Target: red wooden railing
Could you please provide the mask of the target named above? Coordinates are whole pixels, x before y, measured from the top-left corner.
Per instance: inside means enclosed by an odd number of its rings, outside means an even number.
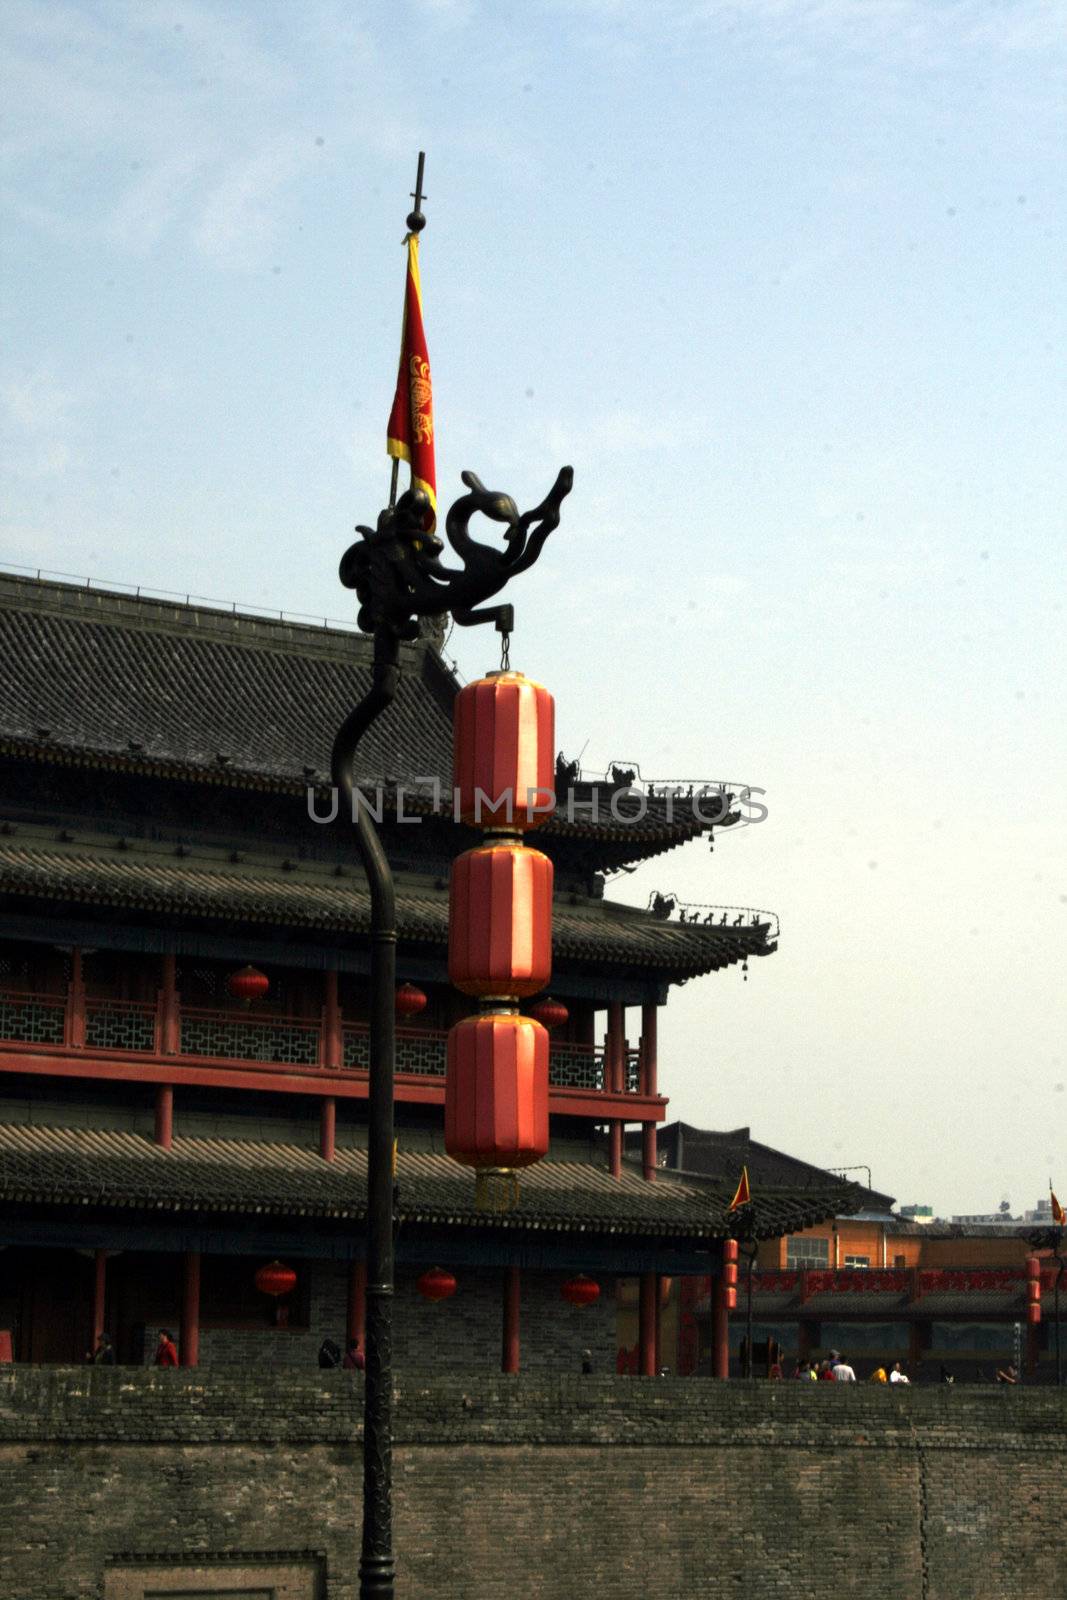
[[[163,1052],[163,996],[156,1003],[92,996],[83,1000],[84,1038],[71,1029],[72,1007],[68,996],[0,990],[0,1049],[47,1050],[57,1046],[121,1056],[160,1056]],[[325,1066],[325,1028],[320,1021],[253,1009],[179,1006],[176,1011],[177,1056],[197,1061],[315,1069]],[[553,1087],[605,1093],[605,1046],[552,1041],[550,1056],[550,1081]],[[447,1034],[441,1029],[397,1028],[397,1073],[444,1078]],[[366,1024],[342,1024],[340,1069],[366,1073],[369,1063],[369,1036]],[[639,1051],[628,1049],[623,1052],[623,1093],[636,1094],[640,1091]]]

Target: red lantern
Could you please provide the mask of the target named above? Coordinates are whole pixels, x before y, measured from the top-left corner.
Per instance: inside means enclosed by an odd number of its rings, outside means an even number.
[[[438,1267],[434,1267],[421,1275],[417,1282],[418,1291],[425,1299],[436,1302],[449,1298],[456,1292],[457,1281],[454,1275]]]
[[[449,980],[464,993],[485,997],[527,997],[543,990],[551,974],[551,932],[553,867],[549,858],[538,851],[511,844],[489,844],[462,854],[453,863],[450,897],[449,934]]]
[[[297,1275],[293,1269],[276,1260],[269,1264],[259,1268],[255,1275],[255,1287],[261,1292],[276,1298],[290,1293],[296,1285]]]
[[[669,1306],[672,1286],[672,1279],[668,1276],[664,1276],[660,1278],[659,1295],[659,1301],[661,1309]]]
[[[722,1280],[724,1287],[736,1289],[738,1278],[738,1266],[736,1262],[729,1261],[724,1263],[722,1271]]]
[[[549,996],[529,1008],[528,1014],[541,1023],[546,1028],[550,1030],[563,1026],[569,1019],[569,1011],[566,1005]]]
[[[724,1308],[727,1312],[732,1311],[736,1309],[737,1303],[737,1289],[734,1287],[725,1287],[723,1293]]]
[[[410,983],[405,983],[396,990],[395,999],[395,1012],[398,1018],[405,1019],[417,1015],[423,1011],[428,1003],[426,994],[416,986]]]
[[[547,1154],[549,1138],[548,1099],[548,1035],[538,1022],[509,1013],[490,1013],[461,1020],[448,1035],[445,1111],[445,1147],[448,1154],[466,1166],[511,1169],[531,1164]]]
[[[1027,1257],[1026,1264],[1027,1278],[1032,1281],[1041,1279],[1041,1262],[1039,1257],[1032,1255]]]
[[[1041,1306],[1039,1302],[1028,1304],[1028,1323],[1032,1325],[1038,1325],[1041,1321]]]
[[[596,1302],[600,1295],[600,1287],[598,1283],[583,1274],[579,1274],[564,1283],[561,1288],[561,1296],[574,1307],[584,1307]]]
[[[459,819],[480,827],[522,831],[539,826],[555,807],[554,767],[555,745],[553,697],[545,688],[516,672],[494,672],[463,687],[454,703],[454,778]]]
[[[262,1000],[269,992],[269,980],[266,975],[251,965],[246,966],[228,976],[227,987],[230,994],[248,1005],[254,1000]]]
[[[728,1238],[723,1241],[722,1252],[722,1258],[724,1262],[737,1262],[739,1257],[738,1241],[733,1238]]]

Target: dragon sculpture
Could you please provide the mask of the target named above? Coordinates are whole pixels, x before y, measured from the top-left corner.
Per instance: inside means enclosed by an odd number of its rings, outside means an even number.
[[[445,547],[433,530],[433,505],[424,491],[412,488],[379,514],[376,529],[356,526],[361,539],[351,545],[342,558],[339,571],[342,585],[355,590],[360,603],[358,626],[366,633],[385,632],[398,639],[414,639],[419,633],[418,619],[450,612],[461,627],[494,621],[499,632],[509,633],[514,623],[512,606],[481,607],[483,602],[501,591],[512,577],[533,565],[551,532],[559,525],[561,503],[573,486],[573,469],[562,467],[549,494],[536,508],[521,514],[509,495],[487,489],[473,472],[463,471],[462,480],[469,490],[448,511],[445,524],[448,543],[464,565],[459,570],[444,566],[441,557]],[[469,534],[469,523],[477,512],[506,525],[503,549],[479,542]]]

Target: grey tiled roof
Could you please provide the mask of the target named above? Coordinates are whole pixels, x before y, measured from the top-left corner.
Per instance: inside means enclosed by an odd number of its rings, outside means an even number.
[[[158,914],[350,932],[369,930],[370,902],[362,870],[349,864],[338,877],[334,864],[301,860],[284,869],[277,856],[244,854],[240,862],[231,862],[229,852],[202,846],[178,857],[174,846],[135,841],[120,851],[114,840],[57,840],[54,831],[22,824],[8,837],[0,838],[0,890],[11,896],[143,909]],[[647,912],[608,901],[565,894],[558,896],[554,908],[554,949],[558,959],[604,961],[691,977],[769,951],[766,928],[705,926],[657,921]],[[397,882],[399,933],[405,940],[443,946],[447,943],[448,893],[428,879],[399,874]]]
[[[183,1138],[166,1151],[134,1133],[0,1123],[0,1202],[194,1213],[246,1213],[359,1220],[365,1215],[366,1152],[340,1149],[332,1163],[303,1147],[229,1139]],[[403,1151],[398,1156],[399,1219],[458,1226],[569,1229],[580,1223],[586,1232],[654,1235],[693,1239],[721,1237],[727,1232],[723,1213],[730,1196],[708,1184],[664,1178],[647,1183],[638,1170],[626,1166],[620,1179],[591,1164],[543,1162],[521,1173],[518,1209],[502,1215],[474,1210],[474,1175],[444,1155]],[[839,1198],[783,1191],[764,1197],[756,1228],[766,1238],[823,1219]]]
[[[194,777],[220,785],[262,787],[302,794],[308,781],[327,782],[333,735],[370,685],[373,643],[358,632],[286,622],[0,574],[0,747],[54,762],[99,765],[172,777]],[[401,677],[396,701],[368,731],[360,745],[358,775],[369,784],[407,784],[436,775],[448,792],[452,769],[451,704],[459,685],[433,646],[423,641],[401,647]],[[650,802],[646,815],[612,818],[605,793],[596,824],[579,808],[570,821],[562,812],[542,826],[548,835],[634,845],[633,853],[612,851],[610,863],[656,853],[707,831],[682,805],[668,822],[663,801]]]

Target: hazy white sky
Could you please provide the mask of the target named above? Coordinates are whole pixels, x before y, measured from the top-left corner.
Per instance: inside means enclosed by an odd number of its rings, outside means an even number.
[[[459,491],[464,466],[532,505],[570,460],[576,487],[538,568],[522,580],[513,660],[556,690],[565,751],[591,765],[636,758],[647,776],[743,779],[767,789],[766,823],[651,863],[609,892],[643,902],[655,886],[687,899],[775,908],[783,924],[776,957],[677,990],[664,1023],[661,1076],[675,1113],[698,1125],[736,1126],[821,1164],[869,1163],[878,1187],[946,1212],[1033,1206],[1052,1174],[1067,1189],[1064,794],[1065,15],[1059,0],[423,0],[5,2],[1,10],[4,493],[0,556],[6,561],[334,616],[351,614],[335,568],[355,521],[373,521],[388,486],[383,431],[395,377],[407,202],[418,148],[428,150],[423,288],[434,377],[441,500]],[[450,644],[468,677],[492,663],[493,639],[475,630]]]

